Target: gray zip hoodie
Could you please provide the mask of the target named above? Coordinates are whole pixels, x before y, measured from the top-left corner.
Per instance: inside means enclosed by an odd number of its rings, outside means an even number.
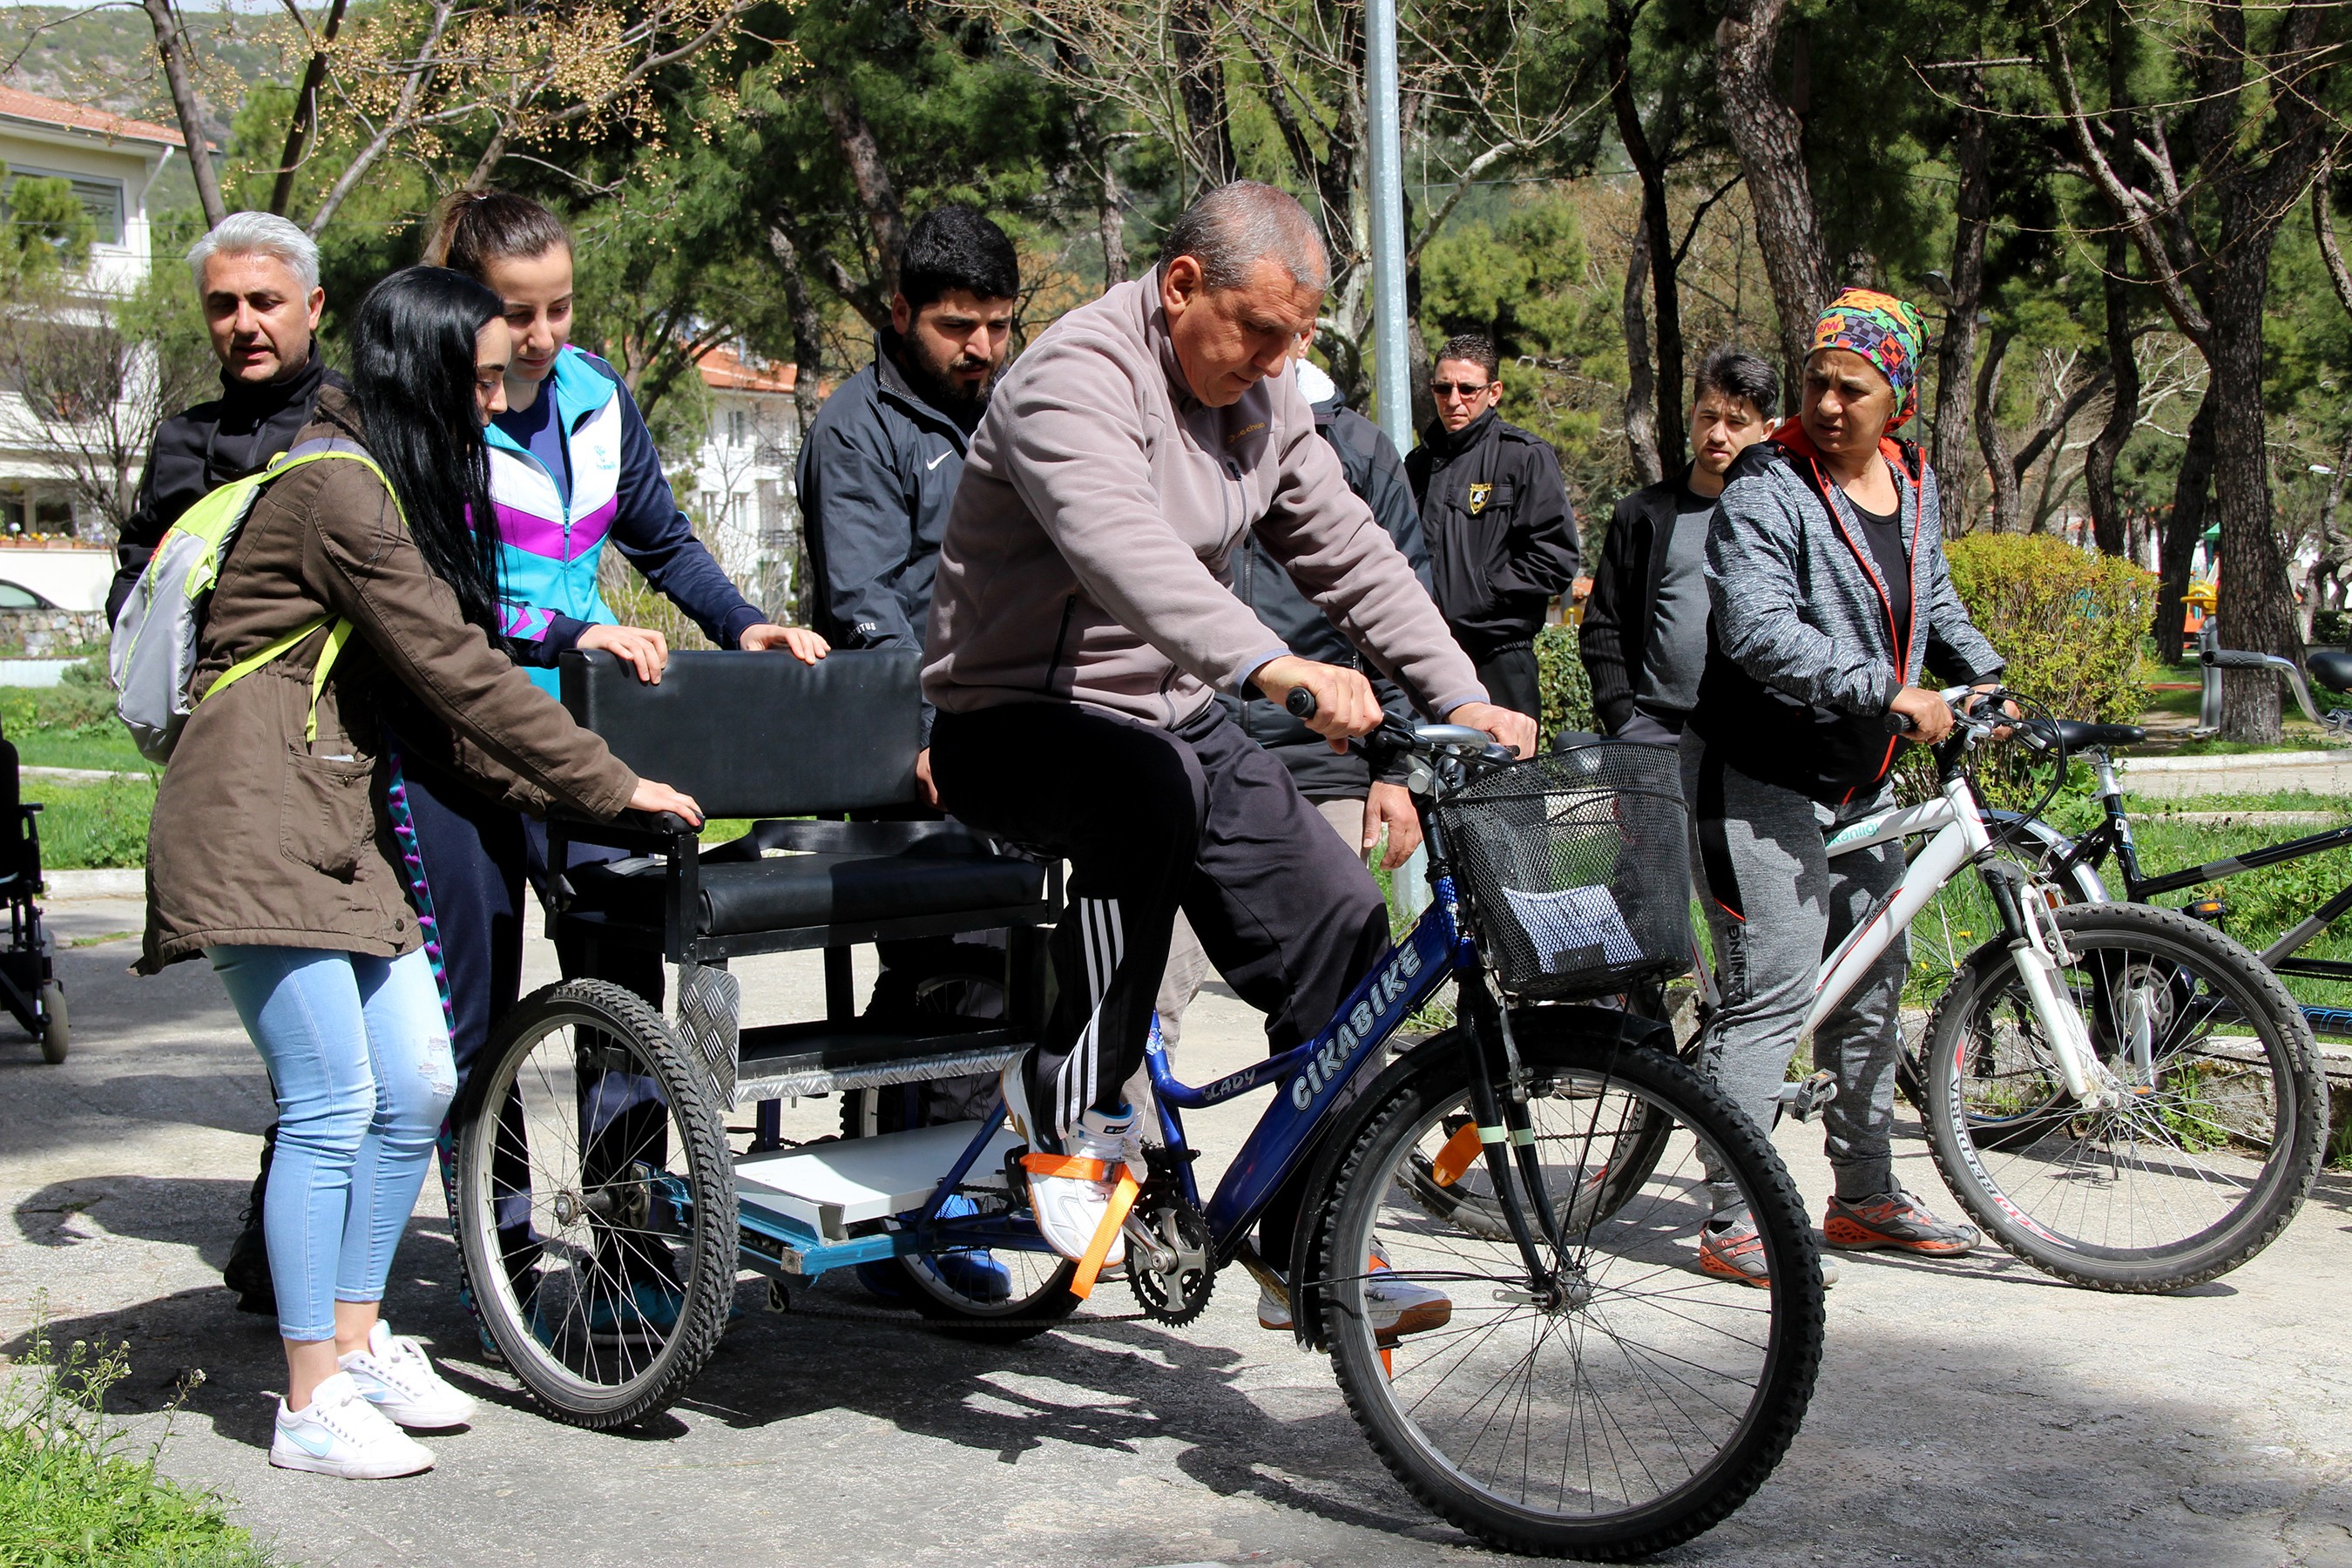
[[[1230,589],[1232,554],[1250,529],[1320,610],[1432,715],[1487,696],[1408,563],[1356,495],[1291,375],[1263,380],[1229,408],[1207,408],[1191,395],[1169,337],[1155,270],[1059,319],[1004,374],[971,444],[940,547],[927,644],[924,694],[939,710],[961,713],[1014,702],[1073,700],[1169,728],[1192,717],[1220,690],[1239,695],[1249,676],[1286,649]]]

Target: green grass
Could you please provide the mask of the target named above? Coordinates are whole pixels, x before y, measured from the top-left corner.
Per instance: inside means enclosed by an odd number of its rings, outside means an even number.
[[[43,865],[49,870],[96,868],[132,868],[143,866],[149,823],[157,794],[152,776],[93,783],[27,782],[24,798],[45,806],[38,819]]]
[[[76,1341],[59,1361],[44,1331],[36,1326],[32,1351],[0,1394],[0,1564],[19,1568],[264,1568],[279,1561],[227,1518],[228,1503],[212,1491],[187,1488],[158,1475],[155,1461],[170,1428],[152,1445],[140,1447],[104,1412],[105,1393],[130,1372],[122,1347],[102,1354]],[[183,1394],[203,1378],[197,1372],[183,1386]]]
[[[119,723],[112,723],[94,733],[89,729],[61,730],[39,728],[10,735],[23,765],[132,772],[158,771],[137,750]]]

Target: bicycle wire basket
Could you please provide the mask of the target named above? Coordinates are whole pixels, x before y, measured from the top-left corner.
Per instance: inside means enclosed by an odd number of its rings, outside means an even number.
[[[1436,813],[1487,961],[1507,993],[1549,999],[1594,996],[1681,973],[1690,966],[1688,826],[1676,748],[1645,743],[1603,742],[1576,746],[1489,773],[1444,803]]]

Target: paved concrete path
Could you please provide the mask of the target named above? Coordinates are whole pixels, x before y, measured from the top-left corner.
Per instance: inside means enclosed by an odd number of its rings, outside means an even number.
[[[64,952],[77,1039],[69,1063],[44,1068],[30,1042],[0,1041],[0,1353],[20,1356],[39,1299],[59,1339],[128,1340],[134,1371],[117,1404],[154,1412],[191,1369],[207,1374],[173,1421],[162,1468],[239,1500],[239,1517],[312,1568],[767,1563],[1430,1564],[1495,1561],[1425,1514],[1386,1476],[1347,1416],[1325,1363],[1255,1327],[1247,1278],[1234,1270],[1203,1320],[1182,1332],[1084,1318],[1022,1347],[971,1348],[899,1324],[764,1313],[757,1282],[744,1284],[745,1316],[682,1406],[638,1433],[594,1435],[546,1421],[478,1352],[451,1293],[454,1252],[431,1187],[399,1259],[386,1310],[484,1403],[472,1430],[434,1438],[442,1466],[418,1480],[367,1484],[273,1472],[263,1457],[282,1364],[270,1323],[238,1314],[216,1279],[268,1113],[264,1079],[215,981],[199,964],[131,980],[132,943],[118,938]],[[2331,1175],[2282,1242],[2239,1273],[2179,1298],[2109,1298],[2063,1288],[2000,1254],[1944,1267],[1850,1258],[1830,1301],[1830,1352],[1808,1424],[1780,1473],[1743,1511],[1667,1562],[1733,1565],[2028,1563],[2352,1566],[2352,1182]],[[1208,1076],[1256,1053],[1253,1016],[1213,994],[1187,1029],[1188,1069]],[[815,965],[777,959],[745,968],[752,1016],[816,1010]],[[62,935],[93,940],[139,926],[135,900],[53,903]],[[1780,1142],[1812,1200],[1828,1190],[1816,1133],[1791,1128]],[[1913,1125],[1899,1145],[1905,1180],[1931,1197],[1940,1190]],[[1195,1120],[1213,1164],[1239,1141],[1232,1113]],[[847,1283],[813,1291],[811,1304],[854,1312],[866,1300]],[[814,1132],[834,1102],[799,1108]]]

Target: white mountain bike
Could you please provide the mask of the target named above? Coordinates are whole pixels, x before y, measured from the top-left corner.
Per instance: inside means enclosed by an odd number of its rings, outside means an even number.
[[[1983,942],[1955,966],[1924,1027],[1924,1115],[1937,1167],[1972,1219],[2014,1256],[2070,1282],[2116,1291],[2163,1292],[2210,1279],[2245,1262],[2283,1231],[2317,1177],[2327,1131],[2326,1094],[2312,1032],[2294,999],[2257,957],[2221,931],[2173,910],[2130,903],[2079,902],[2037,876],[2034,853],[2009,854],[2004,841],[2023,817],[1984,809],[1971,762],[1994,742],[2026,747],[2063,778],[2065,751],[2055,722],[2030,716],[2034,704],[2004,691],[1964,712],[1965,687],[1943,693],[1957,716],[1952,736],[1934,749],[1937,794],[1841,828],[1828,845],[1832,858],[1892,841],[1924,837],[1899,887],[1823,961],[1805,1029],[1810,1034],[1948,886],[1975,867],[1990,908]]]

